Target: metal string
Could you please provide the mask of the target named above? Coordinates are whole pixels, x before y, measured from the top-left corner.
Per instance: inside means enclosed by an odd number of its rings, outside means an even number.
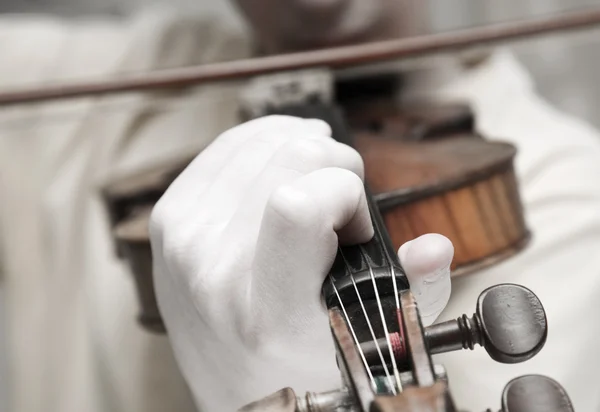
[[[379,356],[387,378],[395,396],[396,390],[390,374],[385,361],[379,344],[376,336],[373,329],[370,321],[363,301],[361,297],[357,286],[355,280],[353,273],[350,273],[350,277],[352,281],[355,290],[363,313],[372,338]],[[342,249],[339,249],[340,254],[346,264],[347,267],[350,267],[343,253]]]
[[[386,252],[386,256],[389,263],[391,272],[397,313],[400,313],[399,293],[396,279],[395,274],[395,270],[392,262],[387,253]],[[399,371],[397,366],[395,357],[393,355],[391,358],[392,362],[392,366],[396,379],[399,391],[402,392],[403,388],[399,376]],[[388,339],[388,345],[390,349],[390,353],[392,353],[391,343],[388,336],[385,337]],[[399,328],[402,333],[403,330],[403,326],[399,323]],[[399,318],[398,323],[402,322]],[[401,337],[404,337],[403,333]],[[404,339],[403,342],[404,345]]]
[[[396,364],[390,337],[381,302],[380,297],[376,283],[374,274],[373,269],[371,265],[366,258],[366,254],[362,245],[359,245],[359,249],[362,255],[367,263],[369,270],[375,293],[375,296],[379,312],[381,317],[383,329],[388,346],[390,357],[392,362],[394,375],[398,389],[402,392],[402,387],[399,374],[399,371]],[[390,261],[390,267],[394,268],[393,266]],[[392,274],[394,273],[392,268]],[[396,393],[395,389],[393,393]],[[395,279],[395,275],[393,278]]]
[[[380,360],[384,369],[386,377],[395,396],[397,392],[395,386],[388,369],[380,347],[377,342],[377,338],[372,327],[371,323],[368,318],[368,316],[361,297],[360,296],[353,274],[351,274],[351,278],[354,288],[359,299],[360,304],[366,320],[369,329],[377,351],[379,355]]]
[[[363,363],[371,382],[374,391],[376,391],[377,386],[374,378],[371,372],[363,351],[357,338],[344,305],[342,301],[336,286],[331,275],[329,275],[329,278],[341,307],[350,331],[352,335],[356,346]]]
[[[396,309],[400,311],[399,294],[396,278],[395,275],[395,270],[393,264],[390,260],[386,252],[386,256],[388,261],[390,265],[392,278],[394,294],[395,297]]]

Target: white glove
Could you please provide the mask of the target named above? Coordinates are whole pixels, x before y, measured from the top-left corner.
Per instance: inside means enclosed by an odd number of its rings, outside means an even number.
[[[340,386],[340,377],[326,311],[321,299],[321,287],[335,257],[339,241],[346,244],[368,241],[374,235],[363,187],[363,162],[356,150],[332,140],[330,127],[322,121],[272,115],[246,123],[225,132],[200,154],[176,180],[157,204],[153,212],[150,227],[157,298],[179,366],[202,412],[233,411],[245,404],[288,386],[299,392],[329,390]],[[429,323],[436,318],[447,303],[450,292],[449,266],[454,252],[451,242],[443,236],[430,234],[401,246],[400,257],[420,307]]]

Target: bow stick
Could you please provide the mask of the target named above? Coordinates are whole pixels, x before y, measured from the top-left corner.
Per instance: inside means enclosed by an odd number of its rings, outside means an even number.
[[[334,48],[225,62],[150,72],[113,78],[52,84],[38,85],[20,89],[0,91],[0,106],[37,102],[60,99],[148,90],[184,88],[212,81],[230,80],[283,71],[320,67],[337,69],[398,59],[422,57],[440,53],[456,51],[554,32],[582,29],[600,24],[600,8],[596,7],[544,18],[540,18],[473,28],[457,31],[381,41]]]

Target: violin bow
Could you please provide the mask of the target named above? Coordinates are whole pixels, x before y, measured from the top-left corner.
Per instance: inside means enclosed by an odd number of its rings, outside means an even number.
[[[600,7],[594,7],[576,11],[562,13],[550,17],[530,19],[490,25],[443,33],[388,40],[334,48],[254,58],[173,69],[155,71],[105,79],[36,85],[20,89],[0,91],[0,106],[31,103],[53,100],[139,91],[166,89],[179,89],[213,81],[222,81],[252,77],[258,75],[293,70],[323,67],[338,69],[399,59],[416,58],[516,40],[549,33],[583,29],[600,24]]]

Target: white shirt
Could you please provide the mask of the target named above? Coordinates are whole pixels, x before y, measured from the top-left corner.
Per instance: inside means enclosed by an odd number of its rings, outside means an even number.
[[[8,308],[8,334],[12,412],[189,411],[195,410],[172,357],[167,338],[146,333],[136,324],[137,304],[131,277],[123,263],[114,256],[107,218],[96,188],[109,175],[123,175],[204,148],[214,137],[237,122],[237,83],[201,86],[182,93],[132,94],[0,109],[0,246]],[[467,101],[476,112],[478,129],[488,138],[508,141],[518,146],[517,173],[533,241],[524,252],[488,270],[454,281],[451,301],[441,320],[473,313],[476,298],[485,287],[502,282],[520,283],[534,290],[546,307],[550,330],[547,345],[535,359],[520,365],[500,365],[489,359],[484,349],[436,356],[446,366],[457,405],[474,411],[498,407],[503,385],[516,375],[533,372],[547,374],[565,385],[578,411],[600,410],[600,396],[596,390],[595,372],[600,365],[600,325],[595,325],[595,315],[600,312],[600,195],[600,135],[587,124],[556,111],[536,95],[532,81],[510,53],[499,52],[478,67],[464,71],[438,89],[432,98]],[[161,11],[140,16],[133,22],[96,22],[86,25],[41,18],[3,19],[0,24],[0,39],[4,56],[0,63],[0,88],[68,78],[112,75],[119,72],[208,62],[247,56],[247,41],[214,20],[178,16]]]
[[[531,373],[545,374],[560,382],[567,389],[577,411],[600,411],[600,394],[597,390],[599,383],[593,372],[600,366],[600,356],[596,349],[600,340],[600,326],[595,318],[600,311],[600,252],[600,136],[591,126],[556,110],[537,95],[532,79],[510,54],[501,51],[480,67],[463,74],[458,80],[445,87],[440,94],[446,98],[466,99],[475,111],[478,130],[490,139],[508,141],[517,147],[516,169],[527,222],[533,236],[531,244],[521,253],[498,265],[470,276],[454,280],[451,300],[440,320],[455,318],[463,313],[472,314],[477,297],[485,288],[501,282],[519,283],[533,290],[543,303],[548,317],[549,333],[546,345],[538,355],[528,362],[516,365],[505,365],[494,363],[483,349],[440,355],[439,359],[448,369],[451,387],[460,407],[479,411],[488,406],[499,407],[500,392],[506,382],[516,376]]]

